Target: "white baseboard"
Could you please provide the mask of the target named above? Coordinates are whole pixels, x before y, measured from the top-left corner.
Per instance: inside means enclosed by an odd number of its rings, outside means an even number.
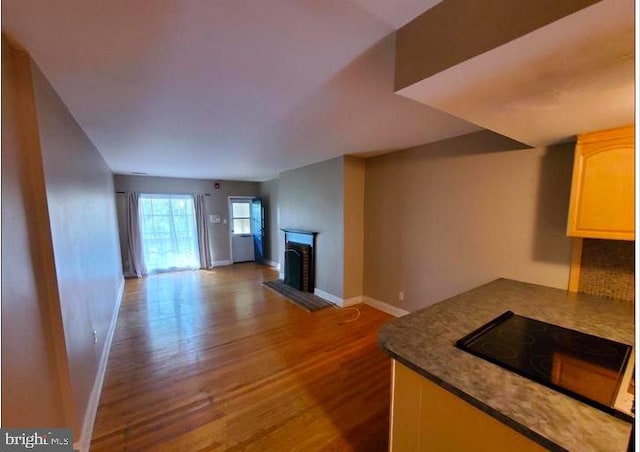
[[[355,296],[357,297],[352,297],[347,299],[343,299],[343,303],[342,305],[343,307],[352,306],[363,302],[363,297],[361,296]]]
[[[358,296],[345,299],[332,294],[327,292],[320,289],[315,288],[314,293],[315,295],[328,301],[335,305],[342,307],[346,307],[355,305],[363,302],[362,296]]]
[[[394,316],[399,317],[409,314],[409,311],[404,310],[391,305],[381,301],[371,298],[372,297],[362,296],[362,302],[379,310]]]
[[[351,306],[362,302],[362,297],[358,296],[346,299],[337,296],[317,288],[315,287],[314,292],[315,295],[328,301],[337,306],[344,307]]]
[[[89,450],[95,419],[98,407],[106,370],[109,354],[117,322],[119,311],[123,296],[125,281],[123,277],[118,293],[116,303],[105,339],[96,375],[83,421],[81,433],[79,440],[73,444],[73,448],[81,452],[88,452]]]
[[[223,260],[219,261],[215,261],[212,263],[212,267],[214,267],[231,265],[234,263],[230,260]]]
[[[269,260],[265,260],[265,263],[270,266],[275,268],[275,269],[279,271],[280,269],[280,264],[277,262]]]
[[[314,291],[314,295],[315,295],[328,301],[335,305],[342,306],[344,301],[343,299],[327,292],[317,288],[315,288]]]

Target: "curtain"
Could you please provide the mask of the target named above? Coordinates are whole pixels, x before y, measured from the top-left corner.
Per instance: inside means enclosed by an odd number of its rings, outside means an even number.
[[[195,218],[197,230],[198,244],[200,260],[200,269],[208,269],[212,267],[212,260],[210,252],[210,245],[207,224],[206,195],[197,193],[193,195],[195,210]]]
[[[126,192],[127,206],[126,218],[127,236],[127,252],[129,264],[129,268],[130,276],[140,277],[147,274],[147,270],[143,259],[142,244],[139,217],[139,193],[131,192]]]
[[[144,263],[148,273],[200,268],[200,259],[198,247],[198,237],[195,219],[194,199],[189,195],[141,194],[139,201],[140,230]]]

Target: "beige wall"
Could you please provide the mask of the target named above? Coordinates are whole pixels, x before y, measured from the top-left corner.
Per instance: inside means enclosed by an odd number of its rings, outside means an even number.
[[[68,400],[70,393],[60,315],[55,288],[55,272],[48,229],[37,128],[30,74],[30,60],[28,56],[11,48],[2,37],[2,260],[2,424],[4,428],[49,427],[67,427],[71,425],[71,405]]]
[[[339,157],[285,172],[280,174],[278,195],[280,214],[280,227],[314,231],[318,232],[316,240],[316,288],[338,297],[343,298],[344,246],[344,217],[344,186],[343,157]],[[282,249],[278,255],[282,255]]]
[[[37,67],[32,63],[33,82],[50,225],[60,305],[62,316],[74,407],[74,426],[79,429],[83,421],[110,325],[123,282],[122,269],[118,249],[119,245],[112,175],[110,169]],[[97,343],[94,343],[94,330],[97,336]]]
[[[260,188],[258,182],[219,181],[220,189],[214,189],[214,181],[209,180],[144,176],[114,175],[115,190],[119,192],[131,191],[145,193],[171,193],[175,194],[204,193],[211,194],[207,198],[207,214],[219,214],[222,219],[229,219],[228,196],[259,196]],[[229,223],[221,223],[208,224],[212,258],[214,263],[230,260]],[[126,245],[126,229],[123,230],[126,205],[121,198],[118,203],[118,216],[120,220],[120,233],[123,238],[122,242]],[[128,269],[128,263],[123,253],[123,267]],[[123,194],[118,197],[123,198]]]
[[[573,144],[550,148],[512,150],[517,147],[512,141],[488,131],[484,131],[412,149],[372,158],[366,161],[365,214],[364,290],[365,295],[410,311],[426,306],[499,277],[504,277],[561,288],[567,288],[571,248],[570,242],[565,233],[572,165]],[[399,291],[404,292],[404,301],[397,300]]]
[[[395,89],[398,90],[450,67],[508,42],[583,8],[595,3],[600,0],[572,0],[568,1],[546,0],[524,1],[483,0],[446,0],[428,10],[398,30],[396,37]]]
[[[279,203],[278,199],[279,179],[272,180],[260,183],[260,195],[263,201],[263,206],[265,214],[264,251],[266,260],[275,263],[280,263],[280,256],[279,252],[280,248],[281,233],[279,229]]]
[[[344,162],[344,285],[343,298],[347,299],[363,295],[364,224],[364,201],[365,179],[365,161],[359,158],[345,157]]]

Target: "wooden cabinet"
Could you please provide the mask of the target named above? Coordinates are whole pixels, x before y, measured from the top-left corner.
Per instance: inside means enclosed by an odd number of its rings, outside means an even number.
[[[390,452],[417,452],[421,451],[476,452],[516,451],[525,452],[547,450],[538,444],[461,399],[394,360],[393,365],[393,377],[391,419]]]
[[[619,128],[579,135],[577,142],[575,154],[567,234],[574,237],[627,240],[634,240],[635,202],[635,188],[634,184],[635,170],[634,139],[634,126]]]
[[[618,371],[602,367],[566,354],[558,353],[554,353],[552,361],[552,382],[558,385],[606,405],[612,405],[615,401],[618,387],[617,386],[619,378]]]

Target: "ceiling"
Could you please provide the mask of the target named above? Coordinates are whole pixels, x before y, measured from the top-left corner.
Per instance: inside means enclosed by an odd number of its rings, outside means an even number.
[[[327,0],[320,1],[270,0],[222,1],[194,0],[2,0],[2,29],[31,55],[115,173],[143,172],[151,175],[213,179],[268,180],[285,170],[345,154],[368,154],[401,149],[479,130],[477,126],[393,93],[394,53],[394,30],[440,1],[436,0]]]
[[[634,122],[634,69],[635,17],[633,0],[603,0],[502,45],[460,63],[402,89],[398,93],[529,145],[540,146],[556,143],[573,138],[576,134],[626,125]]]

